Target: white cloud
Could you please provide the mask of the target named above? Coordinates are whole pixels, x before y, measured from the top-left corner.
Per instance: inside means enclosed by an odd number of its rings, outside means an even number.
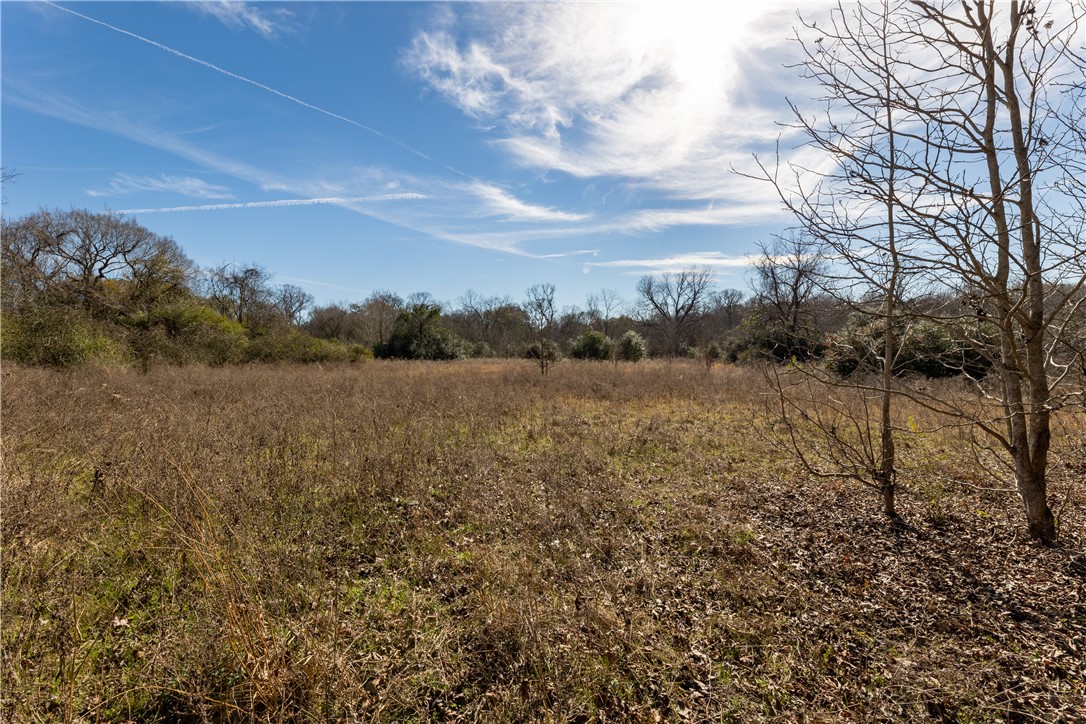
[[[779,111],[768,110],[761,100],[774,91],[764,85],[789,74],[766,72],[782,57],[791,9],[774,3],[723,4],[658,0],[638,3],[537,3],[466,6],[460,25],[443,12],[441,26],[418,34],[404,56],[404,63],[451,103],[497,132],[496,146],[521,165],[583,177],[622,176],[674,198],[728,199],[727,166],[747,155],[753,146],[774,141],[780,133]]]
[[[425,195],[414,193],[403,193],[399,194],[389,194],[361,197],[345,197],[308,198],[217,204],[211,204],[156,208],[135,209],[123,210],[118,213],[135,214],[200,211],[218,211],[222,210],[289,207],[320,205],[343,205],[392,201],[425,199]]]
[[[89,189],[85,191],[88,195],[94,197],[121,195],[140,192],[168,192],[196,198],[213,199],[229,199],[234,197],[226,187],[210,184],[198,178],[173,176],[165,174],[155,177],[138,176],[123,172],[115,175],[106,189],[95,190]]]
[[[289,178],[237,160],[229,154],[216,152],[206,147],[197,145],[187,138],[188,134],[172,132],[160,125],[160,121],[148,121],[150,111],[133,103],[127,105],[116,103],[106,110],[99,104],[85,104],[63,94],[49,92],[35,84],[5,79],[5,100],[26,110],[109,133],[169,152],[223,174],[255,184],[265,191],[289,191],[292,187]]]
[[[569,213],[547,207],[529,204],[513,196],[504,190],[492,185],[477,181],[467,187],[469,191],[483,202],[481,213],[487,216],[499,216],[510,221],[549,222],[574,222],[586,220],[588,215]]]
[[[288,23],[293,17],[293,12],[284,8],[266,10],[249,3],[236,0],[202,0],[195,2],[189,2],[188,6],[205,16],[213,17],[232,30],[253,30],[268,38],[274,38],[282,31],[291,29]]]
[[[753,260],[749,257],[728,256],[715,251],[709,252],[689,252],[659,258],[618,260],[602,262],[590,262],[585,265],[589,267],[628,269],[632,273],[650,273],[675,272],[694,267],[710,267],[718,269],[733,269],[749,267]]]
[[[553,250],[552,243],[615,234],[641,234],[687,224],[704,225],[763,221],[778,211],[778,201],[732,205],[720,203],[683,208],[602,209],[590,216],[528,203],[491,184],[413,175],[387,168],[350,166],[325,160],[306,169],[294,168],[290,174],[240,161],[229,154],[194,142],[192,135],[162,127],[160,118],[149,120],[145,109],[136,107],[105,110],[23,83],[8,83],[6,99],[23,108],[117,135],[176,154],[189,161],[259,187],[263,191],[295,195],[300,198],[271,202],[255,202],[249,207],[315,203],[317,198],[367,216],[454,243],[528,257],[545,258]],[[243,208],[246,204],[211,204],[195,206],[135,209],[130,212],[155,213]],[[409,198],[410,204],[372,202],[377,198]]]

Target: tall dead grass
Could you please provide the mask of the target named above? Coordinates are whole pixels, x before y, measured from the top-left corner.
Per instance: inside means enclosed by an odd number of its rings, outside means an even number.
[[[61,372],[5,366],[3,380],[3,646],[3,719],[13,721],[274,721],[494,719],[566,721],[793,717],[810,708],[840,714],[921,716],[927,700],[859,675],[828,694],[820,688],[839,675],[818,660],[820,643],[803,637],[808,582],[780,574],[790,557],[771,535],[783,501],[807,495],[793,464],[772,445],[760,377],[750,370],[662,362],[633,365],[562,363],[543,380],[528,363],[488,362],[437,364],[398,362],[336,367],[160,368],[144,374],[105,369]],[[915,520],[968,514],[975,501],[957,489],[915,486],[923,492],[905,507]],[[952,435],[919,440],[917,471],[957,465]],[[946,686],[939,699],[983,711],[990,704],[978,679]],[[874,501],[830,485],[812,493],[847,502],[857,519],[878,521]],[[1066,481],[1065,527],[1081,531],[1082,488]],[[1070,458],[1082,453],[1065,440],[1059,448]],[[1067,420],[1068,430],[1082,431],[1082,417]],[[1011,530],[1013,517],[990,513]]]

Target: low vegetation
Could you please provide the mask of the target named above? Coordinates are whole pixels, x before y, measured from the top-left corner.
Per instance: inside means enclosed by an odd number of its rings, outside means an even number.
[[[1086,414],[1067,409],[1055,417],[1050,490],[1061,528],[1058,547],[1037,546],[1024,533],[1015,494],[963,456],[962,431],[942,429],[921,406],[902,402],[898,465],[900,523],[885,519],[871,490],[840,480],[810,480],[778,440],[774,393],[755,369],[688,361],[614,365],[557,361],[545,378],[523,361],[371,362],[359,365],[48,369],[5,364],[3,371],[3,611],[0,718],[6,721],[684,721],[856,720],[1069,721],[1081,717],[1086,696],[1086,562],[1081,553],[1086,532]],[[956,380],[933,380],[948,397],[967,389]]]

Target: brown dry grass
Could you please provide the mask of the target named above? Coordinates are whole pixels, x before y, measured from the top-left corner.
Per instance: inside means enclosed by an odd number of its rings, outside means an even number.
[[[955,431],[920,433],[929,420],[912,410],[918,431],[902,444],[903,528],[884,523],[872,492],[844,482],[808,481],[775,445],[760,376],[751,370],[678,364],[559,364],[545,380],[526,362],[448,364],[373,363],[358,367],[163,368],[144,374],[112,370],[62,372],[5,367],[3,381],[3,533],[2,718],[7,721],[788,720],[908,719],[1050,721],[1086,716],[1086,566],[1081,555],[1086,509],[1084,419],[1064,416],[1051,492],[1060,506],[1063,548],[1040,549],[1022,539],[1014,495],[973,490],[948,481],[980,480]]]

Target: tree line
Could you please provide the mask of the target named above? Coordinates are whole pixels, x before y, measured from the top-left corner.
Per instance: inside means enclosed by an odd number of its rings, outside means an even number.
[[[870,351],[875,331],[856,302],[831,293],[826,283],[828,263],[817,246],[795,237],[770,241],[752,261],[753,275],[748,291],[718,287],[708,266],[642,276],[633,301],[608,288],[588,295],[583,305],[558,307],[556,286],[545,283],[529,287],[518,302],[509,296],[486,296],[469,289],[453,303],[442,303],[425,291],[404,296],[378,289],[362,300],[316,306],[312,296],[296,285],[274,283],[274,274],[258,263],[196,267],[175,240],[154,233],[124,215],[76,210],[44,210],[3,223],[2,275],[3,357],[24,363],[64,366],[97,361],[222,364],[285,360],[299,362],[355,361],[371,357],[432,360],[470,358],[529,358],[539,362],[543,371],[560,358],[637,361],[646,357],[697,358],[705,361],[822,360],[840,377],[878,366]],[[924,334],[911,334],[897,361],[898,373],[916,372],[933,377],[982,372],[988,362],[970,344],[964,331],[934,325]],[[946,293],[926,299],[930,310],[953,306],[957,301]]]

